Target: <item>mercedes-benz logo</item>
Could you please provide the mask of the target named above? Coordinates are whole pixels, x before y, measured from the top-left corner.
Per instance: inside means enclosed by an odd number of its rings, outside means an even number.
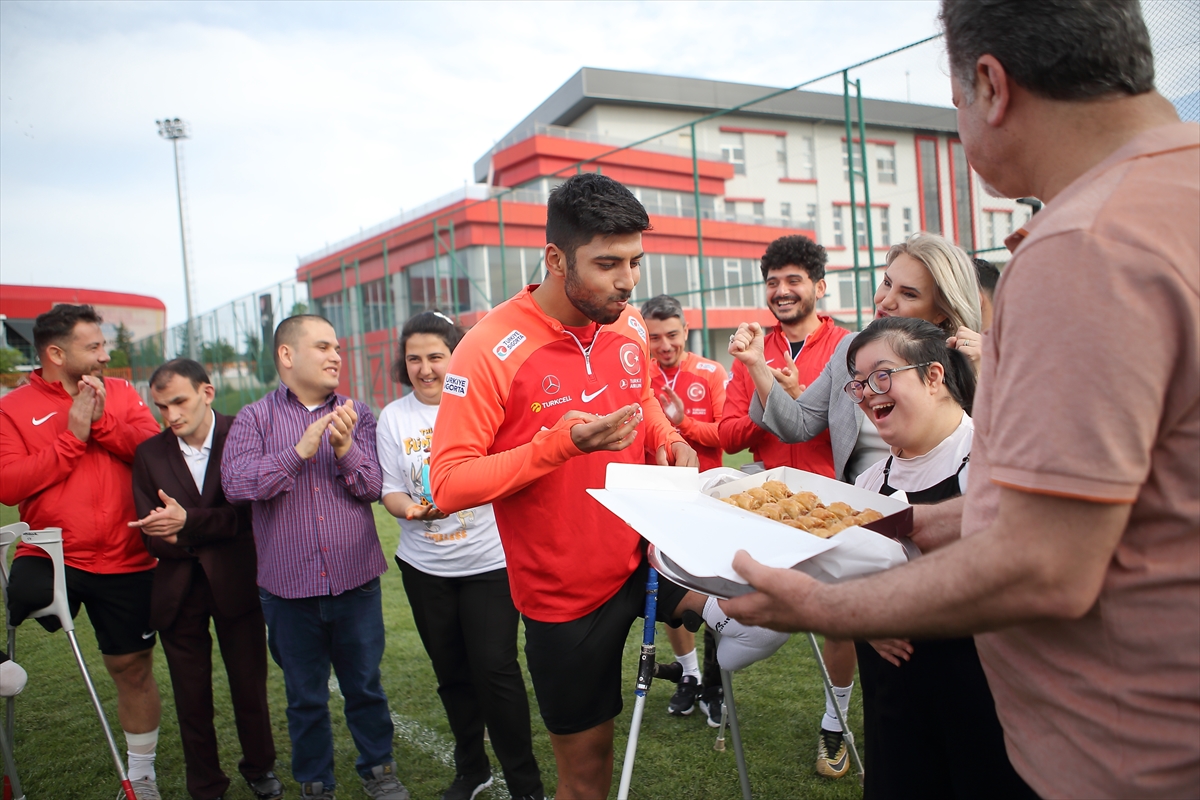
[[[543,379],[542,386],[543,391],[548,395],[552,395],[557,394],[560,390],[560,386],[559,379],[553,375],[548,375]]]

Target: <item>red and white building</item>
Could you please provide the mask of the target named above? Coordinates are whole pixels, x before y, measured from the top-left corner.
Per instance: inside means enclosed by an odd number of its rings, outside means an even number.
[[[676,295],[684,305],[693,334],[692,348],[723,360],[728,331],[744,320],[773,321],[766,309],[758,263],[768,243],[781,236],[803,232],[829,250],[828,291],[819,307],[852,327],[856,319],[845,126],[841,96],[795,91],[695,125],[704,262],[699,260],[690,127],[665,131],[775,91],[772,87],[583,68],[475,163],[476,183],[300,260],[296,278],[309,284],[311,297],[340,333],[357,331],[349,388],[383,395],[394,330],[411,314],[431,307],[452,312],[467,326],[526,284],[540,282],[547,194],[582,162],[627,185],[649,211],[653,229],[644,236],[646,256],[635,302],[660,293]],[[1028,219],[1028,208],[986,196],[965,159],[952,108],[863,99],[874,252],[868,252],[861,179],[856,185],[859,262],[881,265],[889,245],[918,230],[940,232],[969,251],[1002,247],[1004,237]],[[871,270],[862,270],[862,304],[870,313]],[[860,169],[856,124],[853,162]],[[616,147],[643,140],[636,148],[612,152]],[[700,331],[706,321],[710,340],[702,343]],[[1002,249],[983,257],[1008,258]]]

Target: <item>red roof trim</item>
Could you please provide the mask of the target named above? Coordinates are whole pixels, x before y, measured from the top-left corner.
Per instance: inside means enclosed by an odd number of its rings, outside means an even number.
[[[888,140],[868,137],[865,141],[869,144],[888,146],[896,146],[896,140]],[[852,140],[854,144],[860,144],[860,139],[856,137]],[[846,141],[846,137],[842,136],[840,141],[845,142]]]
[[[848,201],[838,200],[834,200],[830,202],[834,206],[844,206],[848,207],[851,203]],[[871,207],[890,208],[890,203],[878,202],[872,202]],[[855,207],[864,207],[864,203],[861,201],[855,201]]]
[[[779,183],[815,184],[817,184],[817,179],[797,178],[787,178],[785,177],[777,179]]]
[[[725,197],[724,199],[726,203],[737,202],[765,203],[765,198],[735,197]]]
[[[137,294],[66,287],[58,287],[0,284],[0,296],[6,301],[40,301],[57,303],[117,305],[166,311],[165,304],[157,298]]]

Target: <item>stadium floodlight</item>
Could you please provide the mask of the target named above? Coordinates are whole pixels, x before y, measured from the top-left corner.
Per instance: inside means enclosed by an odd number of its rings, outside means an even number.
[[[174,154],[177,194],[187,311],[186,341],[188,357],[198,361],[197,335],[191,274],[189,263],[189,248],[186,219],[182,195],[182,183],[179,148],[179,140],[190,138],[188,124],[178,118],[169,118],[156,121],[159,136],[172,142]]]

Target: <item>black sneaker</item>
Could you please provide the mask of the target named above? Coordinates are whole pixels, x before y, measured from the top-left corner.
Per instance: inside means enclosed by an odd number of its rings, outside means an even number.
[[[723,689],[719,687],[705,687],[699,696],[698,703],[700,709],[706,716],[708,725],[713,728],[719,728],[721,724],[723,700]]]
[[[692,714],[694,710],[697,696],[700,690],[699,680],[695,676],[685,675],[680,681],[676,690],[670,700],[668,708],[669,714],[679,716],[687,716]]]
[[[493,781],[491,774],[489,773],[474,776],[458,775],[442,796],[442,800],[473,800],[481,792],[492,785]]]

